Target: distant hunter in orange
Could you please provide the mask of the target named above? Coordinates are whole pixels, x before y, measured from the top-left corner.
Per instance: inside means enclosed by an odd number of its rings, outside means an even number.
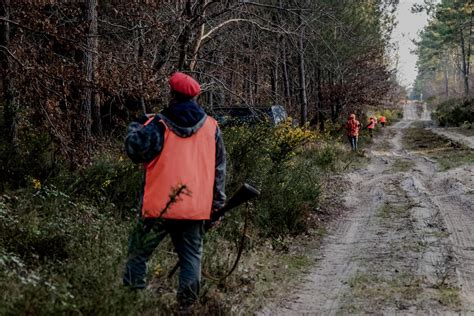
[[[365,127],[368,129],[370,138],[374,137],[373,136],[373,130],[374,130],[377,123],[376,119],[374,118],[376,117],[370,117],[369,120],[369,124]]]

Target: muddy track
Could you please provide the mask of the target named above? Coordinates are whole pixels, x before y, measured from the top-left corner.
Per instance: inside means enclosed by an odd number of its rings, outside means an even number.
[[[262,310],[261,315],[325,315],[363,313],[387,314],[433,314],[470,313],[474,311],[474,215],[473,202],[474,166],[464,166],[445,172],[438,172],[436,164],[432,159],[405,150],[402,141],[404,132],[417,118],[415,108],[406,106],[404,115],[406,119],[383,131],[382,136],[377,138],[368,153],[372,160],[367,167],[347,174],[352,187],[345,195],[346,216],[332,227],[319,252],[313,255],[319,260],[294,290],[284,300]]]

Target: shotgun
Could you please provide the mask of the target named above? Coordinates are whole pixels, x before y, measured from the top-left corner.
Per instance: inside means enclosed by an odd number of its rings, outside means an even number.
[[[216,221],[223,216],[229,211],[234,208],[248,201],[253,198],[261,194],[257,189],[250,185],[245,182],[239,189],[227,202],[222,208],[218,210],[211,213],[211,217],[210,222]]]
[[[212,227],[211,223],[218,220],[223,216],[229,211],[248,201],[253,198],[257,197],[261,193],[256,188],[246,183],[244,183],[239,189],[227,202],[222,208],[218,210],[211,213],[211,219],[205,223],[205,231],[209,231]],[[171,278],[177,270],[179,266],[179,260],[168,274],[168,277]]]

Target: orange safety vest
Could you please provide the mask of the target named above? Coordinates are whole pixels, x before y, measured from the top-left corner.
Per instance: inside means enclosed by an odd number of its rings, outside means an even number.
[[[376,122],[375,119],[371,119],[370,122],[370,123],[367,128],[372,129],[376,128],[375,127]]]
[[[381,123],[385,123],[386,122],[386,118],[383,116],[381,116],[379,120],[380,120]]]
[[[170,130],[163,120],[159,121],[165,125],[163,149],[160,154],[153,160],[145,165],[146,175],[142,209],[142,216],[154,218],[159,217],[170,219],[203,220],[210,219],[213,197],[213,191],[215,176],[216,144],[215,137],[218,123],[212,118],[208,116],[203,125],[196,133],[189,137],[181,138]],[[186,185],[186,194],[182,193],[174,203],[162,214],[167,204],[170,200],[170,194],[182,185]]]
[[[358,136],[359,134],[359,132],[360,122],[355,119],[353,120],[349,119],[346,124],[346,129],[348,137],[349,136]]]

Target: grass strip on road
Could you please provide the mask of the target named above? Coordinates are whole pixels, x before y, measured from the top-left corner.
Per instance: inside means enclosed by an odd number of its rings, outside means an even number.
[[[439,170],[444,171],[464,165],[474,163],[474,151],[459,143],[439,135],[435,134],[429,130],[417,125],[416,126],[408,129],[405,132],[403,140],[405,148],[413,152],[427,157],[436,160]]]

